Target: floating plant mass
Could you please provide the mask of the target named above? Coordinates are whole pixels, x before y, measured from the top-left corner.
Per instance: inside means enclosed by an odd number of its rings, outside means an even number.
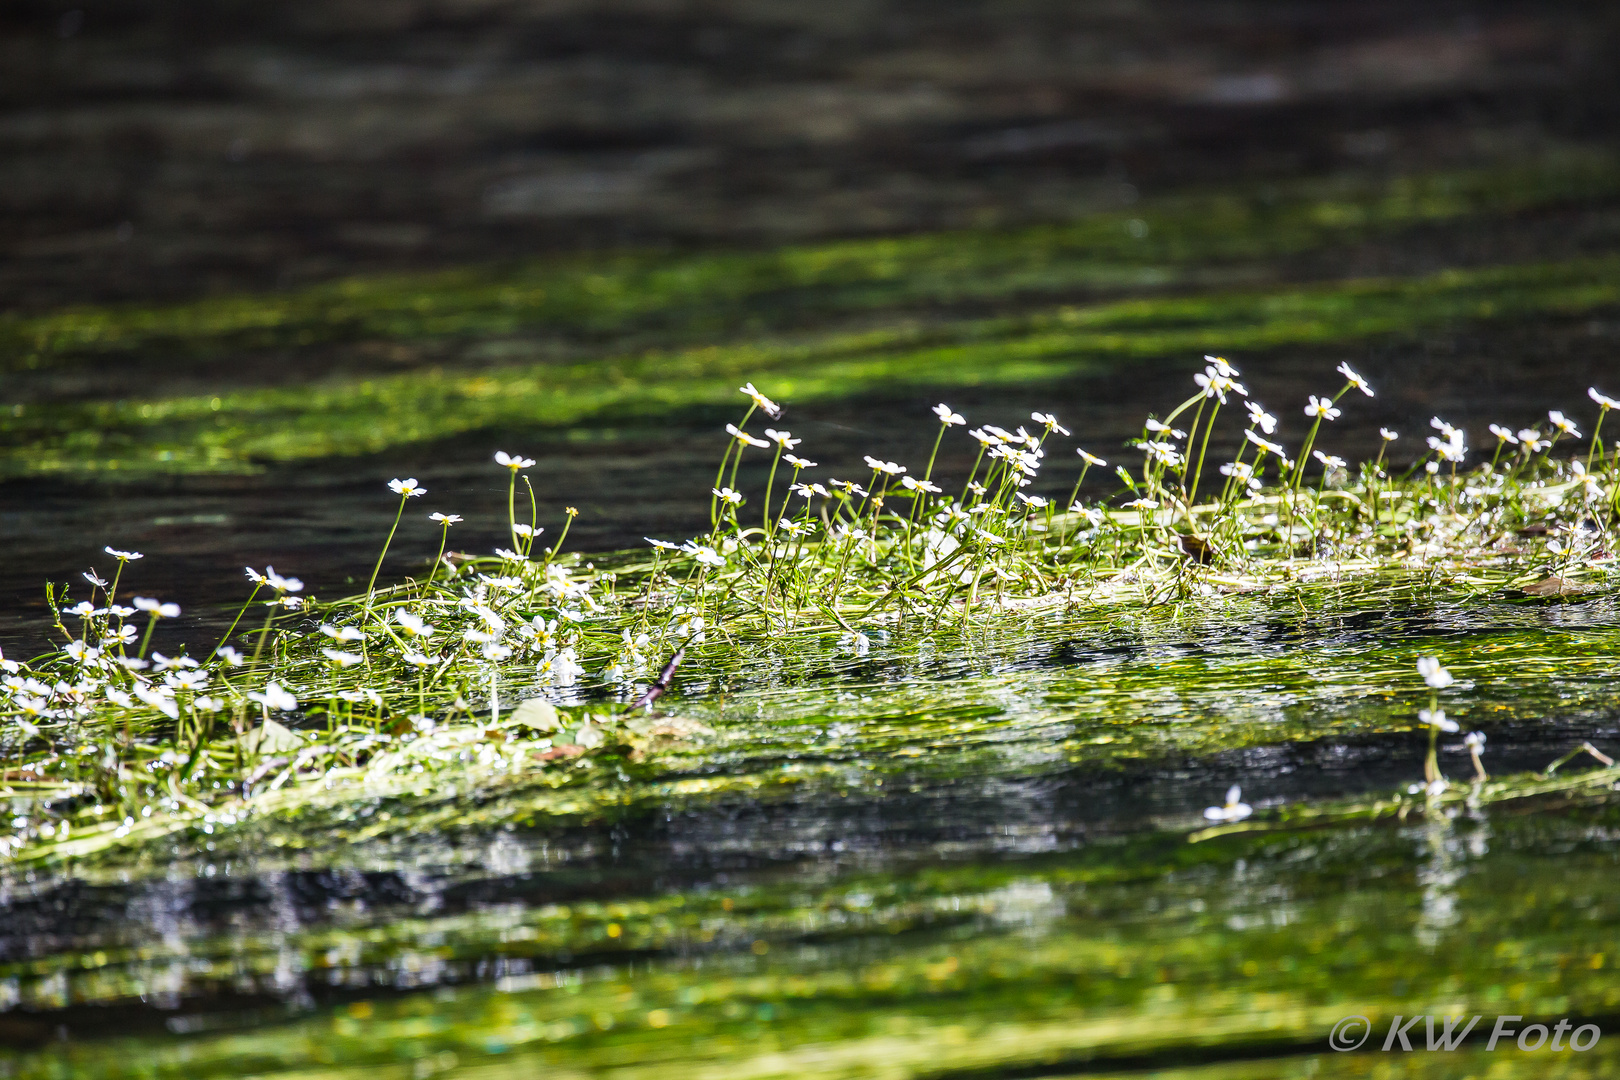
[[[682,540],[649,539],[650,550],[585,558],[562,551],[575,510],[567,508],[550,546],[525,472],[535,461],[501,451],[494,462],[508,471],[508,545],[480,558],[446,549],[456,513],[425,514],[440,534],[438,554],[420,577],[377,587],[387,546],[428,491],[412,477],[389,481],[400,505],[364,594],[329,600],[306,597],[299,578],[248,568],[251,591],[223,640],[205,653],[168,656],[150,649],[156,625],[181,613],[173,600],[133,595],[126,584],[141,554],[108,547],[113,573],[85,573],[89,596],[49,590],[59,649],[29,661],[3,660],[0,742],[15,815],[0,847],[10,859],[84,856],[173,834],[424,792],[487,792],[524,782],[578,793],[595,780],[642,783],[666,798],[680,786],[667,755],[704,737],[704,726],[651,708],[679,708],[676,678],[703,681],[763,657],[865,659],[909,641],[940,651],[971,648],[977,636],[1055,620],[1197,613],[1256,597],[1296,599],[1331,588],[1390,598],[1443,594],[1463,603],[1490,595],[1541,601],[1603,590],[1612,582],[1620,457],[1601,440],[1604,420],[1620,401],[1590,389],[1597,412],[1588,438],[1575,418],[1553,411],[1544,425],[1516,430],[1494,424],[1488,459],[1468,469],[1468,434],[1436,416],[1421,453],[1398,469],[1387,454],[1401,436],[1385,428],[1377,457],[1354,467],[1322,447],[1333,422],[1374,387],[1344,363],[1339,389],[1302,407],[1311,427],[1296,449],[1274,440],[1278,424],[1225,359],[1209,356],[1193,395],[1144,425],[1108,499],[1082,499],[1087,477],[1110,462],[1075,443],[1056,415],[1038,410],[1016,431],[970,421],[946,403],[934,407],[934,448],[920,468],[867,455],[862,466],[824,466],[795,452],[803,441],[784,428],[748,428],[758,413],[781,424],[782,408],[749,382],[743,416],[727,426],[705,533]],[[1448,798],[1436,751],[1439,736],[1461,730],[1439,704],[1453,677],[1436,656],[1411,657],[1431,697],[1405,721],[1428,732],[1423,798]],[[1064,499],[1031,491],[1054,455],[1077,456],[1079,475]],[[1257,827],[1237,786],[1205,815],[1219,830]],[[935,472],[943,441],[966,436],[977,448],[966,476]],[[757,452],[771,461],[762,491],[743,490],[740,463]],[[1211,439],[1234,413],[1236,454],[1216,467]],[[1469,731],[1463,744],[1484,786],[1484,733]]]

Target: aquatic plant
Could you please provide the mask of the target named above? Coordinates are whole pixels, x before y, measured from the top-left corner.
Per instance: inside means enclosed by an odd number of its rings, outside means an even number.
[[[426,514],[442,534],[439,553],[421,576],[378,588],[381,557],[363,594],[319,601],[295,577],[247,568],[252,591],[223,639],[205,654],[168,656],[150,650],[156,624],[180,613],[173,601],[121,595],[135,552],[106,548],[118,565],[110,581],[88,572],[89,597],[49,590],[59,648],[25,663],[1,659],[4,779],[17,809],[3,847],[10,858],[78,857],[195,828],[204,836],[254,817],[329,813],[344,803],[535,783],[550,792],[547,813],[581,803],[595,779],[634,777],[667,798],[684,783],[679,754],[703,726],[649,710],[673,682],[821,656],[863,658],[900,645],[962,651],[984,636],[1049,621],[1205,612],[1248,596],[1301,604],[1323,588],[1393,597],[1416,589],[1466,602],[1486,595],[1557,601],[1610,586],[1620,463],[1598,434],[1611,399],[1592,388],[1601,415],[1584,450],[1575,421],[1555,411],[1546,426],[1500,436],[1492,459],[1466,471],[1467,434],[1436,416],[1426,450],[1398,471],[1384,455],[1355,467],[1315,446],[1335,419],[1374,388],[1347,364],[1337,369],[1343,384],[1303,407],[1314,423],[1298,449],[1271,440],[1276,423],[1225,359],[1210,355],[1191,396],[1142,426],[1133,466],[1116,465],[1117,492],[1098,501],[1080,498],[1087,471],[1108,462],[1078,445],[1056,415],[1038,410],[1017,430],[979,425],[940,403],[933,451],[922,469],[868,455],[854,472],[792,454],[803,442],[786,429],[748,430],[758,413],[784,424],[782,407],[751,382],[740,388],[748,404],[726,430],[703,534],[588,559],[563,550],[574,509],[565,509],[556,541],[545,548],[531,488],[526,520],[519,520],[518,482],[532,459],[498,451],[494,464],[508,471],[508,546],[487,557],[444,550],[455,514]],[[1413,719],[1430,734],[1423,790],[1432,801],[1446,792],[1436,759],[1437,735],[1458,730],[1434,697]],[[1032,491],[1053,458],[1074,454],[1080,474],[1066,503]],[[966,476],[935,475],[942,441],[964,437],[978,446]],[[1246,407],[1223,431],[1238,447],[1231,459],[1209,469],[1214,434],[1235,399]],[[400,502],[383,553],[423,488],[412,478],[387,483]],[[1251,811],[1235,789],[1208,816],[1238,828]],[[770,460],[761,491],[739,481],[743,457],[762,452]],[[1453,682],[1436,658],[1416,660],[1432,696]],[[1481,740],[1468,745],[1482,783]],[[236,632],[255,607],[264,622]]]

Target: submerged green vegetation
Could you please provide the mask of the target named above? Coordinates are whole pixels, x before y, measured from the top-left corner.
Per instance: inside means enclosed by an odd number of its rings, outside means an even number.
[[[271,464],[386,451],[489,429],[647,421],[724,403],[738,379],[762,376],[799,403],[901,388],[1031,384],[1156,358],[1360,341],[1468,322],[1591,312],[1620,304],[1620,268],[1599,235],[1553,262],[1472,267],[1389,278],[1298,281],[1286,260],[1437,227],[1489,231],[1519,218],[1615,198],[1620,173],[1609,158],[1585,153],[1523,168],[1295,185],[1267,193],[1173,196],[1073,223],[1032,229],[859,240],[757,253],[621,256],[340,283],[286,295],[225,298],[161,310],[105,309],[0,318],[0,362],[43,388],[15,396],[0,428],[0,475],[252,472]],[[132,387],[115,395],[85,394],[76,371],[110,366],[205,376],[206,389],[155,396]],[[337,373],[292,385],[240,379],[240,371],[274,369],[280,352],[324,349],[344,359]],[[380,350],[402,360],[354,365],[350,361]],[[58,375],[77,389],[62,395],[48,389]]]
[[[727,734],[721,719],[655,711],[676,680],[698,695],[809,685],[820,671],[881,655],[916,670],[1031,650],[1053,634],[1090,643],[1217,622],[1331,621],[1421,605],[1588,600],[1612,591],[1617,457],[1601,436],[1614,399],[1589,391],[1597,410],[1589,439],[1562,412],[1517,433],[1494,425],[1491,460],[1466,471],[1467,434],[1437,417],[1418,463],[1393,475],[1383,453],[1356,468],[1319,448],[1336,417],[1373,389],[1346,364],[1337,394],[1310,397],[1305,445],[1290,450],[1268,438],[1277,425],[1225,360],[1211,357],[1193,395],[1142,429],[1137,467],[1113,466],[1123,494],[1100,505],[1076,501],[1087,471],[1111,466],[1073,441],[1056,416],[1033,412],[1031,429],[975,428],[940,404],[933,455],[918,468],[872,457],[842,480],[800,454],[790,431],[745,426],[780,409],[750,382],[742,422],[728,426],[704,536],[589,560],[563,553],[571,508],[548,546],[520,455],[496,454],[509,479],[509,545],[488,559],[447,552],[459,516],[434,512],[441,553],[419,578],[329,601],[306,599],[297,578],[249,569],[253,591],[223,642],[197,657],[151,652],[152,630],[179,606],[131,593],[140,554],[108,548],[116,570],[87,576],[88,597],[51,593],[62,650],[24,665],[5,660],[6,782],[17,800],[7,856],[31,862],[136,850],[177,833],[194,839],[239,829],[271,847],[370,838],[411,830],[590,819],[608,811],[852,781],[848,761],[891,760],[897,769],[988,769],[1019,740],[1056,759],[1126,760],[1174,749],[1204,754],[1277,738],[1275,726],[1238,717],[1177,731],[1143,727],[1155,694],[1198,683],[1205,701],[1249,682],[1251,705],[1308,684],[1313,712],[1291,739],[1331,733],[1335,675],[1300,677],[1297,656],[1247,662],[1240,670],[1099,671],[1050,691],[1027,732],[970,679],[957,706],[940,687],[912,706],[893,702],[893,734],[868,722],[847,746],[789,725]],[[1480,784],[1450,792],[1436,762],[1436,735],[1459,730],[1441,699],[1456,677],[1429,658],[1419,666],[1430,692],[1415,720],[1429,741],[1418,803],[1545,795],[1547,779],[1487,785],[1477,734],[1467,743]],[[1598,656],[1612,656],[1612,631],[1595,627],[1560,643],[1504,641],[1482,666],[1541,667],[1563,688]],[[1356,692],[1399,687],[1414,657],[1382,646],[1342,665]],[[1067,502],[1025,493],[1051,453],[1076,453],[1084,467]],[[945,438],[972,438],[980,450],[969,476],[934,475]],[[1233,461],[1205,460],[1215,429],[1236,411],[1243,439]],[[771,459],[764,490],[745,495],[733,486],[746,454]],[[1363,731],[1412,727],[1414,712],[1403,698],[1384,717],[1356,716]],[[395,479],[396,532],[424,490],[414,479]],[[1069,692],[1086,701],[1083,721],[1052,727],[1053,705]],[[1249,816],[1236,792],[1209,817],[1231,824]]]

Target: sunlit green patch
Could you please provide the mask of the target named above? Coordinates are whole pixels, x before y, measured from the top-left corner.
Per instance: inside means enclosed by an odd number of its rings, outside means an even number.
[[[19,406],[3,427],[0,473],[244,472],[272,463],[371,453],[494,428],[564,428],[602,419],[643,421],[729,400],[743,377],[759,377],[771,392],[798,401],[835,400],[877,390],[1030,384],[1147,359],[1352,341],[1460,322],[1540,314],[1571,315],[1620,303],[1620,258],[1604,257],[1551,264],[1446,272],[1415,280],[1376,280],[1209,296],[1132,300],[1011,317],[895,327],[807,342],[766,341],[641,354],[576,363],[545,363],[468,373],[437,369],[391,376],[153,400]]]

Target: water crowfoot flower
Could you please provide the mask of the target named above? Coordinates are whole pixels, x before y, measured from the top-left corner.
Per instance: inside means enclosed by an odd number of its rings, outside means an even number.
[[[144,611],[156,618],[174,618],[179,616],[181,612],[179,605],[174,603],[163,603],[154,598],[140,597],[136,596],[133,601],[136,610]]]
[[[535,460],[516,455],[512,455],[502,451],[496,451],[493,458],[496,463],[510,469],[515,472],[532,467],[536,464]]]
[[[733,506],[741,505],[744,501],[743,495],[729,487],[712,488],[713,495],[723,503]]]
[[[784,455],[783,460],[796,469],[816,468],[818,463],[790,453]]]
[[[1440,662],[1435,656],[1423,656],[1417,660],[1417,669],[1428,687],[1435,690],[1444,689],[1452,685],[1455,681],[1451,673],[1441,666]]]
[[[759,439],[740,429],[734,425],[729,423],[725,425],[728,433],[739,442],[757,448],[767,448],[771,445],[768,441]]]
[[[1341,362],[1335,370],[1346,377],[1348,383],[1358,389],[1369,398],[1375,396],[1373,390],[1364,378],[1350,367],[1347,362]]]
[[[1054,414],[1035,411],[1030,414],[1033,421],[1041,424],[1049,430],[1055,431],[1064,436],[1071,436],[1071,431],[1059,424]]]
[[[330,648],[322,648],[321,653],[340,668],[347,668],[362,662],[364,657],[358,654]]]
[[[1251,424],[1259,427],[1264,434],[1269,435],[1275,432],[1277,425],[1277,419],[1256,402],[1247,400],[1246,405]]]
[[[133,561],[144,558],[143,554],[138,552],[118,550],[108,546],[103,549],[108,554],[113,556],[121,562]]]
[[[1549,423],[1561,433],[1576,438],[1580,438],[1581,434],[1573,421],[1557,410],[1551,410],[1548,414]]]
[[[1304,409],[1305,415],[1329,421],[1335,420],[1341,415],[1342,411],[1334,406],[1330,399],[1309,395],[1309,402]]]
[[[1386,427],[1380,427],[1379,432],[1381,439],[1387,443],[1397,441],[1399,437],[1398,432]]]
[[[1443,709],[1421,709],[1418,714],[1418,719],[1420,723],[1446,733],[1455,733],[1460,730],[1459,724],[1455,721],[1448,718]]]
[[[400,479],[396,478],[389,481],[388,485],[391,490],[405,498],[418,497],[426,493],[426,489],[420,486],[415,478]]]
[[[443,525],[447,527],[454,524],[462,522],[464,520],[460,515],[435,512],[429,515],[430,520]]]
[[[1588,396],[1600,407],[1603,412],[1616,408],[1620,408],[1620,400],[1608,396],[1602,393],[1595,387],[1588,388]]]
[[[939,419],[942,425],[948,426],[957,425],[965,425],[966,421],[963,416],[955,412],[947,404],[941,403],[933,407],[933,412]]]
[[[774,420],[780,418],[782,411],[780,406],[755,388],[751,381],[742,386],[738,391],[751,398],[755,406],[765,413]]]
[[[270,680],[262,692],[250,692],[246,695],[248,699],[262,704],[267,711],[271,710],[289,712],[298,709],[298,699],[276,681]]]
[[[785,450],[791,450],[800,444],[804,440],[792,438],[791,433],[788,431],[766,428],[765,433],[769,440],[776,443]]]
[[[1227,791],[1224,805],[1207,807],[1203,814],[1206,820],[1231,823],[1242,820],[1252,814],[1252,807],[1241,801],[1241,789],[1239,785],[1234,784]]]
[[[864,454],[865,463],[876,472],[891,476],[907,473],[907,468],[893,462],[884,461]]]

